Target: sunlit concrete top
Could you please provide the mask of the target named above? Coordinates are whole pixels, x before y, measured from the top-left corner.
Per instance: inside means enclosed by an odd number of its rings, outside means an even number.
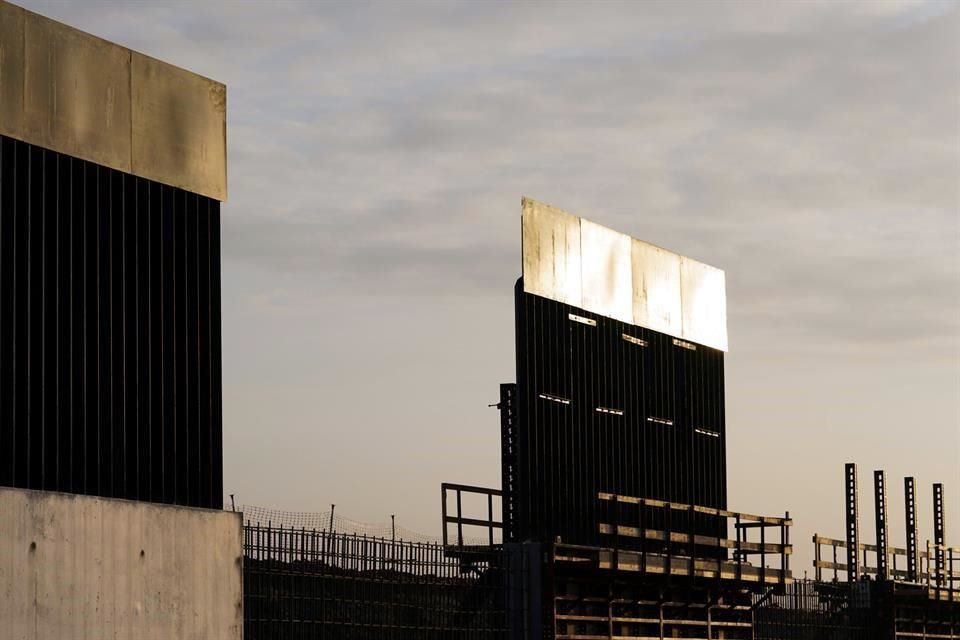
[[[607,228],[525,197],[522,201],[522,242],[524,291],[568,304],[624,322],[648,328],[685,340],[725,351],[728,347],[726,313],[725,273],[721,270]]]
[[[226,86],[217,82],[106,41],[0,0],[0,134],[223,201],[227,195],[226,160]]]

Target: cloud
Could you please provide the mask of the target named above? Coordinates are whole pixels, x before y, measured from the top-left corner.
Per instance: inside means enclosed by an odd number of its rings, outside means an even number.
[[[770,437],[769,422],[787,422],[834,389],[817,387],[823,361],[835,376],[869,380],[890,410],[872,417],[876,433],[897,433],[896,407],[942,433],[960,417],[960,405],[948,396],[960,387],[960,6],[952,2],[335,3],[205,3],[25,0],[26,7],[228,83],[230,200],[223,210],[225,334],[227,410],[239,439],[260,429],[251,414],[278,424],[277,433],[314,424],[415,424],[431,442],[454,437],[421,415],[428,403],[439,426],[456,414],[460,438],[479,438],[492,423],[477,387],[509,375],[511,287],[519,272],[519,199],[525,194],[727,270],[731,321],[730,395],[753,399],[753,385],[777,380],[770,368],[806,379],[804,399],[786,389],[771,406],[747,402],[734,416],[743,439]],[[432,374],[431,402],[423,402],[422,381],[398,363],[377,404],[363,397],[366,376],[318,403],[313,392],[355,365],[338,359],[347,343],[359,362],[374,361],[416,339],[416,350],[396,357]],[[475,466],[444,460],[423,461],[423,478],[449,471],[469,480],[497,482],[494,436]],[[960,462],[948,446],[934,455],[917,445],[916,464],[950,473]],[[401,335],[370,344],[391,329],[366,316],[392,318],[417,313]],[[338,456],[329,453],[310,480],[337,486]],[[834,408],[833,424],[856,424],[863,407]],[[399,438],[389,441],[397,460],[424,454]],[[807,477],[826,477],[827,456],[805,460]],[[903,380],[883,373],[909,372],[921,392],[903,396]],[[811,417],[810,442],[837,431]],[[258,440],[255,455],[237,443],[233,454],[247,460],[270,451]],[[462,363],[450,364],[449,353],[475,346]],[[413,504],[405,495],[355,498]],[[365,317],[352,327],[344,309]]]
[[[960,55],[960,7],[940,2],[737,4],[538,5],[417,4],[205,3],[190,8],[157,2],[145,7],[98,2],[69,5],[37,1],[29,6],[229,82],[231,198],[224,223],[226,260],[299,276],[325,296],[344,288],[367,293],[493,291],[518,274],[517,201],[525,193],[729,269],[741,311],[759,300],[782,300],[743,322],[791,326],[821,338],[910,341],[925,333],[960,349],[960,190],[960,87],[954,62]],[[753,251],[769,268],[738,268],[743,251]],[[862,322],[873,311],[887,318],[865,332]]]

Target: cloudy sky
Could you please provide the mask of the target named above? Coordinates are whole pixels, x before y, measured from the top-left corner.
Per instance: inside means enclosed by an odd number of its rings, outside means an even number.
[[[453,3],[135,2],[21,0],[30,9],[227,83],[230,200],[223,208],[225,485],[243,503],[322,511],[337,502],[337,512],[362,521],[397,521],[425,533],[438,533],[440,481],[499,486],[497,386],[514,378],[512,285],[520,270],[519,198],[528,195],[727,270],[730,346],[727,362],[730,504],[735,509],[776,514],[788,509],[797,521],[798,569],[808,566],[810,533],[843,536],[842,463],[860,462],[864,536],[873,537],[870,471],[883,467],[889,474],[893,541],[902,544],[902,475],[917,475],[924,537],[930,527],[930,483],[946,481],[952,532],[960,530],[960,2]]]

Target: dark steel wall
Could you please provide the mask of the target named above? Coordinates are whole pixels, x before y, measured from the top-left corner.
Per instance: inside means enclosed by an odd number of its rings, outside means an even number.
[[[598,491],[726,508],[723,351],[677,341],[668,335],[617,321],[525,292],[518,281],[516,297],[517,389],[513,399],[511,439],[503,444],[511,462],[514,478],[504,478],[504,504],[513,505],[507,521],[509,540],[552,540],[559,535],[565,543],[598,544]],[[700,523],[695,528],[716,534],[717,523]],[[592,325],[570,319],[570,314],[596,323]]]
[[[219,205],[218,201],[0,136],[0,485],[218,508],[222,507],[222,428]]]

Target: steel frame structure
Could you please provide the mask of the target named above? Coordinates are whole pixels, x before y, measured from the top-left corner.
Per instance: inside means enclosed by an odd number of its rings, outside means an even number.
[[[442,543],[444,548],[462,550],[469,546],[474,546],[487,551],[495,549],[501,543],[504,524],[495,517],[495,503],[502,498],[503,492],[499,490],[444,482],[441,486],[442,532]],[[467,516],[464,511],[463,494],[483,496],[485,506],[485,518]],[[465,545],[464,527],[483,529],[485,535],[482,545]],[[456,544],[452,543],[449,536],[449,528],[451,524],[456,528]],[[456,512],[450,513],[448,494],[453,494]]]
[[[513,599],[511,637],[562,640],[578,638],[666,638],[675,633],[694,633],[701,638],[751,638],[753,596],[784,588],[793,582],[789,567],[791,520],[787,517],[764,516],[637,497],[602,493],[597,494],[600,545],[582,545],[558,541],[478,545],[469,540],[463,529],[469,527],[483,532],[492,542],[498,523],[491,506],[499,491],[477,487],[444,484],[441,497],[445,505],[453,499],[455,512],[449,505],[443,508],[445,528],[444,547],[446,556],[468,566],[476,559],[503,552],[503,565],[510,567],[508,591],[521,594]],[[460,496],[469,492],[486,497],[487,518],[464,515]],[[735,538],[691,533],[697,520],[714,519],[718,529],[735,531]],[[528,564],[541,562],[545,557],[545,564],[539,572],[529,570]],[[519,578],[515,568],[527,566],[527,571]],[[451,525],[456,528],[453,536],[448,532]]]
[[[874,472],[874,497],[876,509],[876,545],[857,543],[856,512],[856,465],[850,463],[845,468],[847,539],[841,540],[813,535],[816,585],[844,585],[850,607],[863,608],[874,620],[870,637],[897,640],[913,638],[960,639],[960,548],[946,546],[943,516],[944,485],[933,484],[934,542],[927,542],[925,551],[918,551],[917,537],[916,489],[914,477],[904,477],[906,548],[891,547],[887,542],[888,516],[885,473],[879,470]],[[838,562],[838,550],[845,550],[847,562]],[[832,572],[832,583],[825,582],[824,570]],[[839,581],[839,573],[845,573],[845,582]]]

